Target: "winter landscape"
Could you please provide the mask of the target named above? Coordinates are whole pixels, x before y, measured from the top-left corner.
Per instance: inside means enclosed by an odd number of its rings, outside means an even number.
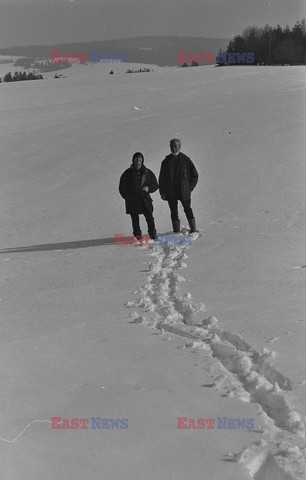
[[[294,22],[302,10],[302,3],[247,1],[242,9],[236,0],[225,2],[182,1],[84,0],[3,0],[0,10],[0,114],[1,129],[0,229],[0,381],[0,478],[4,480],[186,480],[306,480],[306,349],[305,148],[305,20],[282,29],[277,22]],[[181,232],[174,234],[168,203],[161,198],[162,188],[152,193],[157,239],[134,241],[130,217],[118,189],[121,175],[131,165],[134,152],[142,152],[145,166],[158,177],[163,159],[170,153],[169,140],[174,138],[182,140],[182,152],[192,159],[200,177],[191,197],[197,229],[192,235],[182,206],[179,210]],[[231,39],[230,51],[254,47],[255,65],[222,66],[197,64],[190,53],[189,65],[177,62],[178,52],[210,52],[226,48]],[[65,50],[70,44],[71,52],[122,51],[130,61],[72,63],[65,69],[51,63],[51,49]],[[142,233],[147,234],[146,220],[141,216]]]
[[[305,67],[253,67],[231,68],[199,67],[195,69],[156,68],[150,73],[110,76],[106,65],[93,66],[74,65],[63,79],[1,84],[1,92],[1,338],[1,372],[2,384],[0,426],[1,478],[150,479],[288,479],[305,478],[306,363],[305,352],[305,143],[303,134]],[[190,245],[141,246],[114,246],[114,234],[131,235],[130,220],[118,191],[119,176],[130,164],[134,151],[142,151],[147,166],[158,174],[162,159],[169,153],[169,140],[174,136],[182,139],[182,150],[195,162],[200,178],[192,199],[200,233],[194,234]],[[51,418],[128,418],[128,429],[94,430],[51,429]],[[253,419],[252,428],[178,429],[178,416],[194,419]],[[171,231],[169,209],[157,192],[153,195],[158,234]]]

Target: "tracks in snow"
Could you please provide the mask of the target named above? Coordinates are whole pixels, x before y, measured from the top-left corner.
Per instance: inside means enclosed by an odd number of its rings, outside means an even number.
[[[259,353],[239,335],[222,329],[215,317],[203,319],[204,304],[194,302],[190,293],[181,294],[180,290],[181,284],[185,280],[178,272],[186,266],[186,251],[188,246],[167,246],[161,247],[153,245],[148,247],[151,260],[149,264],[150,272],[145,285],[137,290],[139,296],[136,301],[127,303],[127,307],[138,307],[149,313],[149,320],[135,312],[130,315],[133,323],[141,323],[189,339],[189,343],[185,346],[204,351],[212,360],[210,367],[216,389],[223,395],[234,395],[242,400],[258,404],[264,413],[268,427],[263,433],[262,439],[238,454],[234,454],[234,459],[245,465],[248,469],[251,477],[257,480],[287,480],[304,478],[306,463],[305,425],[290,403],[285,392],[293,388],[291,381],[273,367],[270,360],[274,353],[265,348]],[[198,238],[200,234],[193,234],[193,241]],[[268,471],[270,476],[266,476]]]

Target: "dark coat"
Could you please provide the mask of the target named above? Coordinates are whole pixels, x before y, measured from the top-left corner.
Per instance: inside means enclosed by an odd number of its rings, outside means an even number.
[[[192,192],[197,184],[198,180],[198,173],[191,159],[181,152],[179,154],[181,162],[182,162],[180,178],[181,182],[181,200],[189,200]],[[175,197],[174,188],[174,159],[172,154],[170,154],[162,161],[161,168],[159,178],[159,189],[161,195],[165,195],[167,200]]]
[[[153,201],[150,195],[158,189],[158,184],[154,173],[143,165],[141,166],[140,173],[140,177],[138,180],[138,174],[133,164],[122,175],[120,179],[119,190],[121,196],[125,199],[126,207],[126,214],[139,213],[137,214],[143,213],[143,204],[152,214],[153,210]],[[149,192],[146,192],[141,189],[146,186],[149,188]]]

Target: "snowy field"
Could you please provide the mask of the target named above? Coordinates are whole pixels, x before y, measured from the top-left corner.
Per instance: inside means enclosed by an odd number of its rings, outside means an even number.
[[[148,73],[108,75],[109,65],[78,65],[60,72],[68,78],[24,82],[0,84],[1,118],[1,228],[0,237],[1,377],[0,444],[1,474],[4,479],[131,479],[288,480],[305,478],[306,367],[305,332],[306,325],[305,176],[305,67],[157,68]],[[181,137],[183,152],[192,158],[199,172],[199,182],[193,194],[193,208],[201,235],[195,235],[191,246],[153,247],[114,246],[114,234],[131,235],[130,220],[118,191],[120,174],[130,165],[133,152],[142,151],[146,165],[158,175],[161,162],[169,150],[169,139]],[[48,422],[31,424],[17,440],[18,436],[31,421],[53,418],[128,418],[128,429],[53,430]],[[214,419],[254,419],[253,429],[177,429],[178,417]],[[153,196],[158,233],[171,230],[169,209],[156,192]],[[2,75],[11,69],[11,65],[1,65]],[[180,219],[187,224],[182,210]]]

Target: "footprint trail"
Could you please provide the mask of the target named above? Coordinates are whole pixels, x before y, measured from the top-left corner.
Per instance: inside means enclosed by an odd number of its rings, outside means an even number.
[[[181,293],[181,284],[186,280],[178,272],[186,266],[187,255],[186,251],[191,246],[181,245],[171,246],[170,242],[164,246],[157,246],[153,243],[148,248],[150,272],[145,285],[137,289],[138,298],[132,302],[127,302],[126,306],[139,308],[148,313],[144,316],[135,311],[130,316],[133,323],[141,323],[156,329],[180,336],[189,341],[185,346],[204,352],[207,365],[214,380],[214,386],[221,395],[237,396],[240,400],[257,404],[260,408],[265,419],[267,427],[262,433],[262,438],[239,453],[229,454],[231,459],[242,464],[248,469],[250,476],[256,480],[294,480],[306,478],[306,453],[305,426],[299,414],[291,404],[286,393],[294,388],[291,380],[274,368],[271,361],[275,353],[264,347],[259,353],[239,335],[222,329],[215,317],[204,318],[205,307],[203,303],[194,303],[191,293]],[[192,235],[192,243],[201,236],[198,232]]]

